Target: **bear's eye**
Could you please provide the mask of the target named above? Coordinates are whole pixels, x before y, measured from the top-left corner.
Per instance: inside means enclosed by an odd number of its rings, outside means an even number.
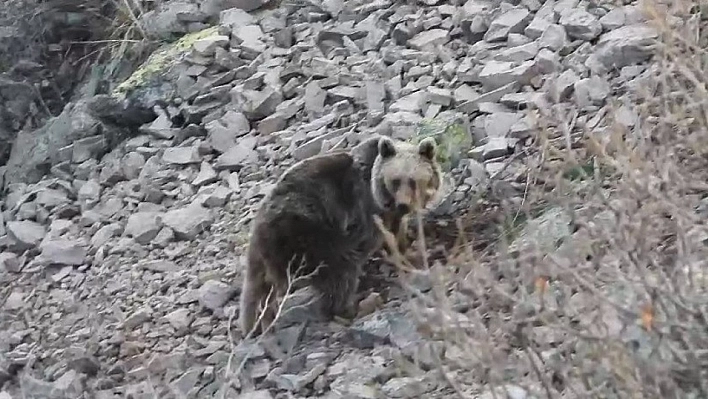
[[[392,179],[391,183],[394,189],[398,188],[399,187],[401,182],[400,179],[396,178],[395,178],[393,179]]]
[[[412,179],[409,180],[409,185],[412,190],[415,190],[416,189],[416,185],[417,185],[416,181]]]

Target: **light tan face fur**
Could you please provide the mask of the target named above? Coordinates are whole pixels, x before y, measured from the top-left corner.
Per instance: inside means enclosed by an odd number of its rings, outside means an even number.
[[[435,160],[436,150],[436,142],[431,138],[424,139],[417,145],[401,142],[395,142],[389,138],[382,138],[379,144],[379,151],[380,159],[378,175],[382,177],[378,184],[384,186],[378,188],[385,193],[390,205],[400,212],[406,213],[425,208],[434,196],[441,185],[439,166]]]

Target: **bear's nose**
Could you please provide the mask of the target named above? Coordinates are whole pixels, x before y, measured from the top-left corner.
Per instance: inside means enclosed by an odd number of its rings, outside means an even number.
[[[410,206],[406,204],[397,204],[397,206],[396,208],[399,213],[408,213],[410,210]]]

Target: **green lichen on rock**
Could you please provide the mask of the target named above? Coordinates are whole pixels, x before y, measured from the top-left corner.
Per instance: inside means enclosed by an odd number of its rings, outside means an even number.
[[[460,161],[473,146],[473,140],[469,130],[469,124],[465,116],[458,114],[444,114],[444,113],[433,119],[427,118],[420,121],[416,128],[416,134],[409,140],[416,145],[423,139],[429,137],[434,137],[438,145],[438,150],[437,159],[444,171],[449,171],[458,165]]]
[[[145,62],[127,79],[114,89],[113,94],[119,96],[123,96],[131,91],[144,85],[152,79],[163,74],[186,53],[190,51],[195,41],[218,34],[218,25],[196,32],[185,35],[174,42],[165,45],[151,54]]]

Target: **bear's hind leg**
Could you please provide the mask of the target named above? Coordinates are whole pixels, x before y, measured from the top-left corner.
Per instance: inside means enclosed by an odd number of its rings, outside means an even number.
[[[315,280],[315,285],[318,291],[322,293],[322,299],[323,311],[330,317],[335,316],[339,316],[346,319],[352,319],[356,314],[357,310],[356,297],[362,266],[349,262],[344,262],[340,260],[336,264],[330,263],[325,267],[320,270]]]
[[[249,256],[248,264],[244,278],[240,300],[239,324],[243,335],[249,334],[253,329],[255,334],[266,329],[265,323],[268,319],[272,319],[273,312],[270,308],[274,299],[274,293],[268,298],[270,292],[274,287],[267,280],[265,265],[261,262]],[[256,324],[261,316],[261,312],[264,306],[268,306],[258,327]]]

